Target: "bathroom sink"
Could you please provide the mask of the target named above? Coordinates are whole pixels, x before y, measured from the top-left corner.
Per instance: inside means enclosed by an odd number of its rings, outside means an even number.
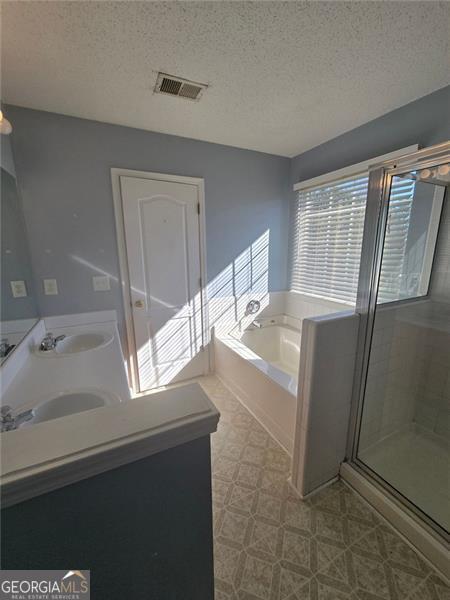
[[[84,390],[82,391],[64,392],[42,403],[34,409],[34,417],[28,422],[30,425],[63,417],[73,414],[90,410],[104,406],[112,403],[108,395],[97,390],[93,391]]]
[[[112,341],[113,337],[111,334],[96,332],[94,333],[89,333],[70,335],[58,342],[55,349],[46,351],[38,350],[38,355],[50,357],[70,355],[92,350],[106,346]]]
[[[58,343],[55,350],[57,354],[72,354],[101,347],[107,345],[112,340],[112,336],[101,333],[88,333],[82,334],[68,336]]]

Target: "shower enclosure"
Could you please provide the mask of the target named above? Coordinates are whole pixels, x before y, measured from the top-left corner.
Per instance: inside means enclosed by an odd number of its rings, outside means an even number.
[[[348,454],[349,465],[356,472],[436,540],[448,539],[450,524],[449,455],[450,349],[450,203],[448,191],[450,183],[450,143],[445,143],[374,167],[370,173],[357,308],[361,318],[358,345],[358,362],[355,375],[352,423]]]

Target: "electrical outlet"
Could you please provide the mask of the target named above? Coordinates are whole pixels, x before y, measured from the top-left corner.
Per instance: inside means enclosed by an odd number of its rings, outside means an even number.
[[[110,286],[110,280],[108,276],[93,276],[92,281],[93,279],[93,287],[94,291],[108,291],[111,289]]]
[[[45,295],[57,295],[58,293],[57,279],[44,279],[43,282]]]
[[[15,281],[10,281],[11,288],[13,297],[16,298],[26,297],[27,293],[25,281],[21,280],[17,280]]]

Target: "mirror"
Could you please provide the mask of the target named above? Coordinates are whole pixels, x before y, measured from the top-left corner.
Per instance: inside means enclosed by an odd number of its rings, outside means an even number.
[[[36,298],[33,288],[32,269],[27,235],[19,191],[17,185],[9,137],[1,135],[0,198],[1,271],[0,316],[0,364],[4,361],[38,320],[38,314]]]

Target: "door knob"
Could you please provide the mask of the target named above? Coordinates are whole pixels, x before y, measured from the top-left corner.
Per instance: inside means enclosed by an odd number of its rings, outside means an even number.
[[[142,300],[138,300],[134,302],[134,306],[137,308],[143,308],[144,306],[144,301]]]

